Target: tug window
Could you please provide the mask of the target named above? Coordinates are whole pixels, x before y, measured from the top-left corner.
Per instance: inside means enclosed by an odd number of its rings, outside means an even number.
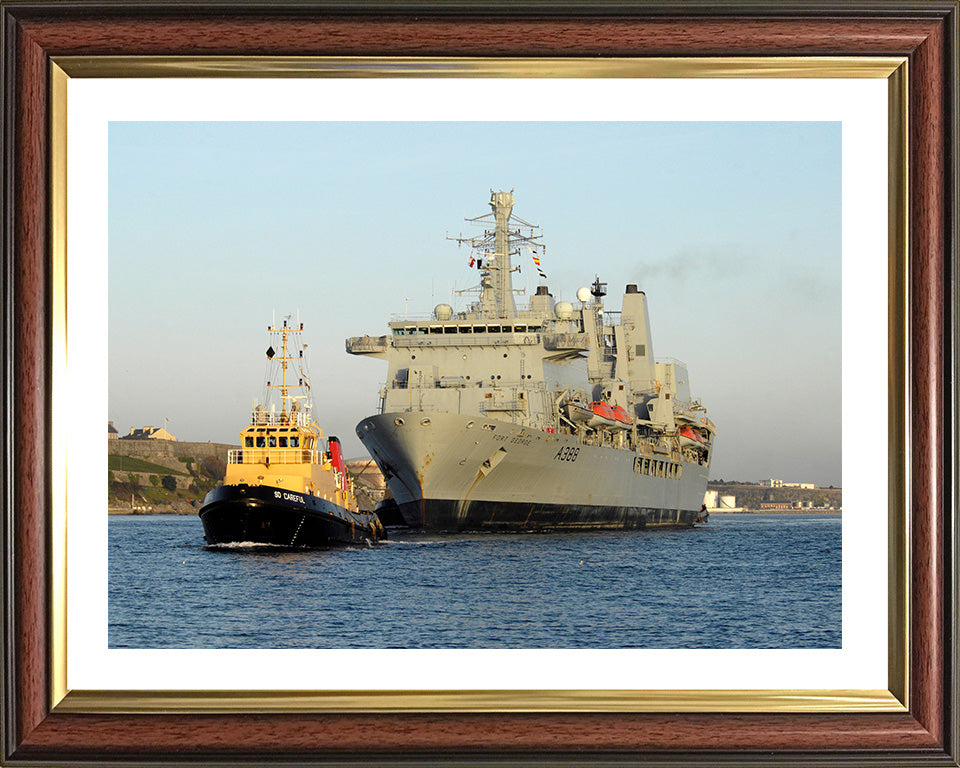
[[[249,436],[248,435],[245,439],[245,447],[254,447],[254,442],[253,437]]]
[[[265,446],[265,437],[261,435],[259,435],[256,439],[256,447],[260,448],[264,448]]]
[[[275,436],[271,435],[269,438],[269,447],[274,449],[277,445]]]
[[[289,447],[295,448],[299,446],[299,438],[296,436],[291,436],[289,439]]]
[[[282,435],[279,439],[279,447],[282,448],[286,448],[287,446],[287,437],[283,436]]]

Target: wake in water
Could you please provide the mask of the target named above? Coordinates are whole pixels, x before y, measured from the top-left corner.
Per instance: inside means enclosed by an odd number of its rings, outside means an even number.
[[[299,552],[326,551],[338,549],[348,550],[372,549],[389,542],[374,542],[369,539],[364,539],[362,544],[358,544],[351,546],[321,547],[297,546],[291,547],[270,543],[247,541],[200,545],[200,549],[211,551],[240,551],[263,552]]]
[[[277,544],[248,541],[242,542],[235,542],[201,545],[202,549],[211,551],[226,550],[258,550],[262,551],[273,550],[296,549],[303,549],[301,548],[292,548],[275,545]]]

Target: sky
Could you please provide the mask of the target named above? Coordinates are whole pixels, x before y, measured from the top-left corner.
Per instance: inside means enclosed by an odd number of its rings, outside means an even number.
[[[122,435],[132,427],[165,425],[179,440],[236,443],[256,398],[263,400],[269,323],[290,314],[304,323],[317,419],[327,435],[340,436],[348,457],[367,455],[353,431],[357,422],[376,411],[386,362],[345,354],[345,337],[386,333],[391,315],[426,316],[442,301],[463,309],[471,299],[451,292],[476,285],[478,272],[468,266],[469,253],[445,236],[478,232],[462,219],[488,213],[489,190],[514,190],[516,216],[541,226],[547,248],[542,264],[554,299],[574,301],[576,290],[598,276],[609,285],[605,308],[618,311],[625,284],[636,283],[647,293],[655,354],[687,363],[693,396],[701,400],[719,430],[711,468],[712,479],[757,481],[767,479],[841,485],[841,126],[839,122],[313,122],[111,122],[109,130],[109,416]],[[513,285],[532,294],[539,282],[530,256],[524,255]]]

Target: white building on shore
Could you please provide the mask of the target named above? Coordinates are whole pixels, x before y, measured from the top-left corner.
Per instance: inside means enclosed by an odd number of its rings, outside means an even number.
[[[720,492],[715,490],[708,490],[705,494],[703,503],[707,508],[707,512],[728,512],[739,511],[742,509],[736,505],[736,497],[731,494],[720,494]]]

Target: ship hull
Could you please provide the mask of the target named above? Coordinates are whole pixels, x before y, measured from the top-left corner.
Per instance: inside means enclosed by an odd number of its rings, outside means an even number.
[[[426,530],[443,531],[467,531],[482,530],[508,532],[545,532],[587,530],[634,530],[659,527],[688,528],[697,523],[699,513],[695,511],[631,506],[612,506],[511,502],[480,500],[467,503],[466,510],[459,500],[439,499],[422,499],[397,505],[406,525]]]
[[[209,545],[247,544],[289,548],[319,548],[366,544],[386,537],[375,516],[355,513],[322,498],[292,492],[270,486],[250,486],[241,484],[221,486],[208,493],[198,514],[204,527],[204,538]]]
[[[516,424],[476,416],[430,412],[398,412],[369,417],[358,424],[357,434],[382,471],[406,523],[415,528],[439,531],[491,530],[504,531],[538,531],[690,527],[696,524],[706,488],[709,467],[657,453],[642,457],[632,451],[582,444],[573,436],[524,428]]]

